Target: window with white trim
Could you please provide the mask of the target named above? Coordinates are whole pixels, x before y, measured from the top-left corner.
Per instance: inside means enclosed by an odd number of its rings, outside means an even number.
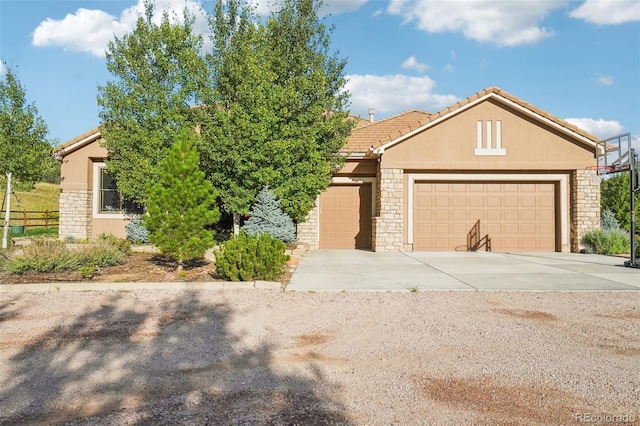
[[[113,176],[107,171],[105,163],[101,162],[95,162],[93,166],[93,216],[100,218],[118,218],[125,217],[125,214],[130,213],[140,214],[144,210],[136,203],[122,200],[117,190],[116,182]]]

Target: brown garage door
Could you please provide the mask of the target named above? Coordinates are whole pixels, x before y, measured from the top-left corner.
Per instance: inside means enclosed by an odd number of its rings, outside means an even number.
[[[360,184],[358,185],[332,185],[320,196],[320,248],[329,249],[348,249],[359,248],[366,249],[371,248],[371,184]]]
[[[556,251],[555,183],[520,183],[482,182],[474,183],[452,182],[417,182],[414,189],[414,250],[466,250],[470,246],[474,249],[485,250],[487,240],[492,251]]]

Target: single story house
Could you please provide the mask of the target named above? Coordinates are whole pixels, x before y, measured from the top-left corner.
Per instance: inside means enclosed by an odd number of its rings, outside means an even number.
[[[436,113],[409,111],[378,121],[360,119],[342,151],[347,157],[344,167],[334,175],[331,186],[319,196],[306,221],[298,225],[298,240],[312,249],[371,249],[375,251],[438,251],[461,250],[526,251],[579,251],[579,237],[586,231],[600,226],[600,184],[586,168],[595,165],[596,137],[496,87],[489,87]],[[100,144],[100,132],[95,129],[60,146],[55,150],[62,163],[60,210],[60,237],[92,238],[103,232],[124,236],[127,219],[121,208],[113,180],[104,171],[105,150]]]

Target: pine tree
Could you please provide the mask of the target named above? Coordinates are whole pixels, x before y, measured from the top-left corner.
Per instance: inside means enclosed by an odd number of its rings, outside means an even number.
[[[275,195],[267,189],[263,189],[258,195],[255,203],[250,212],[251,216],[242,228],[248,235],[256,235],[262,233],[266,233],[282,241],[288,245],[295,243],[296,239],[295,226],[293,220],[280,208],[280,204]]]
[[[198,168],[199,157],[193,142],[193,135],[184,130],[174,143],[167,155],[159,164],[159,180],[149,188],[148,215],[143,217],[143,221],[150,234],[150,241],[164,253],[178,261],[180,266],[186,261],[202,258],[206,250],[214,245],[214,231],[205,228],[220,220],[220,211],[214,207],[216,195],[210,182],[205,179],[205,174]]]

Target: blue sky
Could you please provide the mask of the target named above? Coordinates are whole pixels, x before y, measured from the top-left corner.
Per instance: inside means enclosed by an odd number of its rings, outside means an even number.
[[[324,10],[328,24],[336,25],[331,44],[349,61],[346,70],[353,114],[366,117],[368,108],[375,108],[377,120],[410,108],[435,112],[486,87],[495,86],[603,138],[631,131],[636,145],[640,149],[640,0],[595,0],[577,1],[555,0],[329,0]],[[109,40],[132,29],[137,15],[142,9],[142,0],[83,1],[41,0],[0,0],[0,57],[5,63],[1,68],[11,67],[26,88],[28,101],[35,102],[40,114],[48,124],[51,138],[63,142],[98,126],[97,87],[114,78],[106,71],[104,51]],[[199,4],[194,0],[158,0],[156,8],[181,11],[186,5],[198,14]],[[269,9],[267,0],[256,0],[258,10],[266,14]],[[199,19],[197,29],[206,31],[205,20]],[[203,1],[205,10],[212,10],[211,2]]]

